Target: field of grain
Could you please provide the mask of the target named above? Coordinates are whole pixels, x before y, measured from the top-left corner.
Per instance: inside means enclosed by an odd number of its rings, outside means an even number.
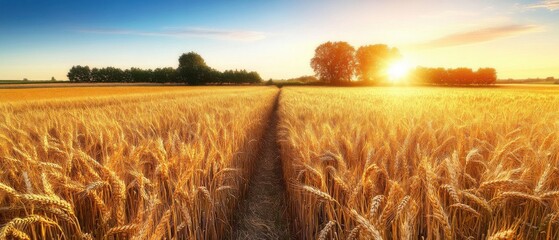
[[[0,239],[229,239],[235,236],[241,239],[290,237],[297,239],[559,239],[559,88],[518,86],[490,88],[398,87],[361,87],[357,88],[305,87],[116,87],[5,89],[0,103]]]
[[[283,88],[279,104],[279,139],[283,164],[284,178],[288,183],[289,207],[299,239],[559,239],[559,88],[509,88]]]
[[[121,97],[123,96],[152,94],[157,93],[168,93],[175,92],[184,94],[186,92],[193,94],[198,94],[210,91],[243,91],[242,87],[236,89],[232,89],[227,87],[218,88],[200,87],[170,86],[139,86],[133,85],[125,86],[126,85],[95,84],[36,84],[36,86],[29,84],[24,85],[11,85],[13,86],[0,85],[0,102],[30,102],[34,103],[40,100],[55,100],[59,99],[72,100],[79,100],[87,97],[94,98],[105,96],[116,96]]]
[[[125,88],[103,89],[87,88],[80,91],[105,91],[114,92],[110,96],[73,98],[75,89],[68,89],[69,98],[65,97],[44,101],[29,102],[11,101],[0,104],[0,159],[2,167],[0,171],[0,239],[203,239],[216,239],[230,234],[232,215],[245,188],[256,158],[255,153],[272,108],[278,89],[265,87],[193,88],[182,92],[179,88],[170,92],[143,90],[125,92]],[[124,91],[118,95],[113,91]]]

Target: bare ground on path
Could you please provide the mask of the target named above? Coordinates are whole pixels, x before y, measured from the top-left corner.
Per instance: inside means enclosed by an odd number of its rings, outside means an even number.
[[[268,128],[265,133],[263,145],[260,151],[260,158],[256,164],[245,199],[241,204],[237,219],[234,225],[233,234],[234,239],[290,239],[289,228],[285,195],[285,188],[282,171],[282,167],[277,139],[277,99],[274,108],[269,124]]]

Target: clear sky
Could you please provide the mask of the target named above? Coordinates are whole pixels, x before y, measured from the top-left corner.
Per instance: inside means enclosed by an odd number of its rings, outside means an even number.
[[[66,74],[72,65],[87,65],[91,67],[154,68],[178,65],[178,57],[184,52],[194,51],[200,54],[209,65],[219,70],[234,69],[245,69],[259,72],[264,79],[281,79],[314,74],[309,63],[317,46],[325,41],[346,41],[356,47],[368,44],[384,43],[399,48],[409,64],[430,67],[496,67],[500,78],[515,78],[559,76],[559,0],[533,1],[489,0],[453,1],[423,0],[414,1],[392,0],[338,0],[231,1],[190,1],[98,0],[94,1],[66,0],[49,1],[41,0],[0,0],[0,79],[48,79],[52,76],[58,79],[67,79]]]

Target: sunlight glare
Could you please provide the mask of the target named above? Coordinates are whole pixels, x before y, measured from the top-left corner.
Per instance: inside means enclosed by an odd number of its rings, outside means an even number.
[[[410,69],[410,65],[404,61],[398,61],[394,62],[388,67],[387,72],[390,81],[393,82],[398,82],[402,80],[408,73]]]

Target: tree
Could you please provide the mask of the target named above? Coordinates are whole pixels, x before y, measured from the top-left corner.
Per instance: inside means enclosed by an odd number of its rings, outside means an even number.
[[[209,68],[209,70],[207,72],[205,82],[207,83],[222,84],[224,80],[221,72],[211,68]]]
[[[249,71],[242,69],[244,70],[227,70],[220,74],[220,83],[236,84],[249,83],[258,83],[262,82],[262,79],[258,73],[253,71],[251,72],[247,72]]]
[[[475,83],[475,80],[476,76],[472,69],[470,68],[466,68],[463,67],[459,68],[451,69],[447,70],[448,74],[448,79],[447,83],[453,85],[466,85]]]
[[[51,81],[56,81],[55,77],[53,77],[55,76],[51,77]]]
[[[181,55],[179,59],[179,66],[177,70],[182,81],[187,83],[190,85],[201,85],[206,83],[209,74],[211,70],[207,65],[202,57],[198,54],[194,52],[190,52]]]
[[[126,79],[126,73],[122,70],[118,68],[111,67],[107,67],[105,68],[93,68],[91,72],[92,81],[95,82],[124,82]]]
[[[67,75],[67,76],[71,82],[88,82],[92,81],[91,71],[89,67],[90,66],[83,66],[77,65],[79,66],[73,66],[69,71]]]
[[[493,68],[479,68],[476,73],[477,79],[477,83],[480,84],[488,85],[491,84],[495,84],[497,79],[497,74],[495,69]]]
[[[144,69],[136,68],[135,69],[134,67],[130,69],[128,73],[132,82],[152,82],[153,78],[153,71],[149,69],[145,70]]]
[[[373,82],[379,82],[386,79],[387,76],[385,72],[388,67],[389,67],[390,63],[399,58],[401,58],[401,54],[397,48],[391,48],[386,45],[382,44],[378,44],[372,45],[363,46],[358,49],[356,53],[356,73],[362,81]]]
[[[193,52],[189,52],[181,55],[179,59],[179,68],[175,69],[171,67],[151,69],[132,68],[124,70],[112,67],[90,69],[88,66],[73,66],[69,71],[67,76],[71,82],[152,82],[156,83],[179,82],[187,83],[191,85],[215,84],[228,83],[236,84],[245,83],[260,83],[262,80],[257,72],[249,72],[245,70],[230,70],[223,73],[207,66],[203,58],[199,55]]]
[[[167,68],[156,68],[153,72],[153,79],[151,79],[155,82],[161,83],[176,82],[177,80],[177,71],[174,69],[170,67],[165,67]]]
[[[255,83],[259,83],[263,81],[259,74],[257,72],[253,71],[246,73],[246,78],[245,83],[249,83],[253,84]]]
[[[494,84],[497,79],[497,74],[495,68],[481,68],[474,72],[471,68],[457,68],[453,69],[435,68],[431,68],[417,67],[412,74],[415,78],[415,83],[432,84],[461,85],[470,85],[474,84],[481,85],[485,85]]]
[[[315,54],[311,61],[311,66],[320,80],[330,83],[337,84],[350,81],[353,74],[355,65],[354,56],[355,49],[346,42],[327,42],[318,46],[315,50]]]
[[[297,81],[304,83],[307,83],[316,82],[319,80],[314,76],[303,76],[299,77],[292,80]]]
[[[92,68],[91,71],[91,82],[101,82],[105,81],[105,75],[104,75],[102,70],[98,68]]]
[[[440,68],[435,68],[431,69],[431,83],[438,84],[443,84],[448,83],[449,75],[449,70],[442,68],[438,67]]]

